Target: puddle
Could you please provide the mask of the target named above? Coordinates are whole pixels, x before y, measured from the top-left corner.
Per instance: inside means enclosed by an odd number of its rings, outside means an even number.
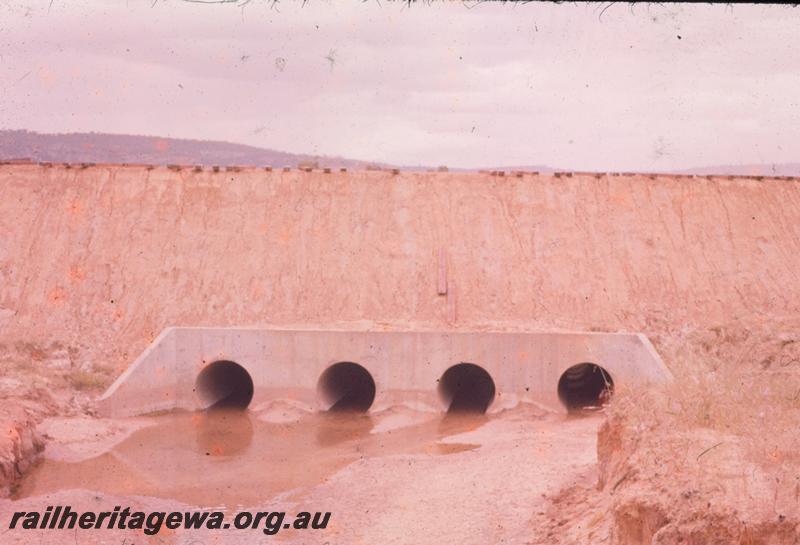
[[[115,495],[138,495],[172,499],[202,507],[231,507],[256,504],[289,490],[317,485],[346,465],[360,458],[405,454],[449,455],[479,448],[478,444],[438,443],[443,438],[476,429],[490,420],[488,416],[464,414],[436,415],[423,422],[372,434],[381,417],[358,414],[311,413],[295,421],[285,423],[264,421],[247,411],[217,410],[196,413],[170,413],[154,417],[155,424],[139,430],[101,455],[76,463],[46,459],[29,473],[15,493],[14,499],[77,488],[99,491]]]
[[[474,450],[480,446],[479,444],[457,443],[442,443],[430,445],[430,448],[426,447],[425,450],[426,453],[443,455],[452,454]]]

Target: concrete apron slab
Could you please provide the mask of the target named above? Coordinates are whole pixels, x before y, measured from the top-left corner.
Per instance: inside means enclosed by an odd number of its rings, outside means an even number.
[[[238,328],[172,327],[165,329],[101,397],[98,405],[103,416],[124,417],[171,409],[197,410],[209,407],[232,393],[232,389],[246,390],[231,399],[245,406],[280,398],[291,398],[326,410],[349,401],[354,408],[377,410],[399,403],[444,410],[458,402],[459,388],[467,387],[466,396],[490,396],[486,402],[490,413],[528,400],[566,413],[564,380],[585,381],[589,376],[573,366],[589,362],[605,381],[617,388],[671,380],[672,376],[647,338],[639,333],[559,332],[555,333],[408,331],[356,331]],[[461,363],[475,364],[451,369]],[[347,361],[358,365],[337,365]],[[482,383],[487,372],[491,380]]]

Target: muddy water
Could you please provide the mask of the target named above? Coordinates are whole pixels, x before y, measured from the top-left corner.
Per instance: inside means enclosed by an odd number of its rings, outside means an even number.
[[[156,417],[156,424],[139,430],[104,454],[79,463],[45,460],[24,479],[14,497],[18,498],[77,488],[95,490],[117,495],[139,495],[175,499],[189,504],[207,507],[229,507],[252,505],[286,491],[317,485],[346,465],[360,458],[419,453],[442,455],[478,448],[476,444],[438,443],[441,438],[475,429],[489,420],[483,415],[437,415],[422,423],[379,433],[371,433],[377,421],[369,415],[318,413],[308,415],[296,422],[279,424],[262,421],[247,411],[218,410],[198,413],[172,413]]]

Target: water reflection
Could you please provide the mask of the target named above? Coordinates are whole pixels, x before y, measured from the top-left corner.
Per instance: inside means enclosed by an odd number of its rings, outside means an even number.
[[[354,441],[368,436],[374,427],[373,419],[367,414],[349,411],[347,412],[323,412],[318,415],[319,424],[316,428],[316,442],[319,447],[332,447],[350,441]]]
[[[489,420],[489,416],[483,413],[469,412],[448,412],[439,420],[438,429],[438,436],[444,437],[474,430],[486,424]]]
[[[155,417],[156,424],[139,430],[104,454],[79,463],[69,463],[45,460],[24,479],[15,497],[24,497],[73,488],[89,489],[119,495],[140,495],[174,499],[198,506],[256,504],[284,491],[317,485],[346,465],[364,456],[375,457],[408,453],[448,455],[479,447],[471,443],[439,444],[441,438],[477,429],[490,419],[484,414],[432,414],[425,421],[379,433],[371,433],[381,417],[350,413],[309,413],[293,423],[273,423],[260,420],[251,411],[211,410],[203,412],[176,412]]]
[[[195,432],[198,452],[203,453],[208,456],[231,456],[241,454],[252,444],[254,429],[250,413],[246,411],[225,409],[210,409],[193,415],[193,419],[196,425]]]

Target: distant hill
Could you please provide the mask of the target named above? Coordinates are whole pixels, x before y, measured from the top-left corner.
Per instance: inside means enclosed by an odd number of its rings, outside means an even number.
[[[392,168],[388,165],[344,158],[291,153],[226,142],[96,133],[44,134],[21,130],[1,130],[0,135],[0,160],[29,159],[33,161],[56,162],[132,163],[164,165],[171,164],[236,166],[297,166],[303,164],[325,167],[369,168]]]
[[[52,162],[131,163],[165,165],[172,164],[214,166],[289,166],[314,165],[318,167],[344,167],[354,169],[382,169],[399,168],[403,170],[416,171],[436,170],[445,166],[396,166],[383,163],[337,157],[298,154],[227,142],[169,138],[150,136],[91,133],[46,134],[23,130],[0,130],[0,160],[27,159],[36,162]],[[521,167],[493,167],[480,170],[517,170],[551,172],[552,168],[544,166],[525,166]],[[475,171],[479,170],[446,166],[448,171]]]
[[[382,169],[397,168],[410,171],[420,171],[444,169],[445,165],[418,166],[396,166],[383,163],[336,157],[292,153],[227,142],[98,133],[45,134],[22,130],[0,130],[0,160],[23,159],[46,162],[134,163],[164,165],[173,164],[214,166],[306,166],[359,169]],[[800,176],[800,163],[724,165],[661,172],[678,174],[717,175]],[[512,172],[518,171],[550,173],[556,171],[569,171],[569,168],[558,169],[543,165],[507,166],[476,168],[463,168],[453,165],[446,165],[446,169],[451,172],[498,171]]]

